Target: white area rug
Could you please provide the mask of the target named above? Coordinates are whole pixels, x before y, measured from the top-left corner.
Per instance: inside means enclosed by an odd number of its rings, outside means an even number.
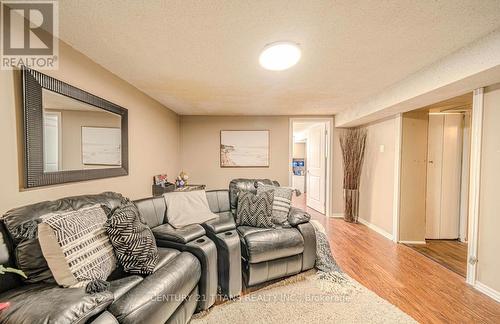
[[[396,307],[352,279],[348,288],[340,287],[335,283],[318,278],[314,271],[310,271],[279,282],[234,300],[212,307],[209,311],[193,315],[192,324],[214,323],[227,324],[244,323],[364,323],[416,323],[412,318]]]

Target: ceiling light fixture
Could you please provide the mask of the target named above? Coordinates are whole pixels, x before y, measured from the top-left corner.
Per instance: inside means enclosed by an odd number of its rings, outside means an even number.
[[[281,71],[289,68],[295,65],[300,60],[301,56],[301,51],[297,43],[290,42],[277,42],[266,45],[260,55],[259,60],[260,65],[264,68],[268,70],[277,71]]]

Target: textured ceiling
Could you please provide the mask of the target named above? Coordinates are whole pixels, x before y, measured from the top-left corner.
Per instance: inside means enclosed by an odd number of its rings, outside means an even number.
[[[279,0],[257,1],[174,1],[60,0],[60,37],[75,48],[179,114],[235,115],[332,114],[350,107],[452,52],[500,27],[500,0],[415,0],[371,1],[363,0],[331,1],[291,1]],[[302,49],[302,60],[290,70],[278,72],[266,71],[258,65],[258,54],[267,43],[288,40],[299,43]]]

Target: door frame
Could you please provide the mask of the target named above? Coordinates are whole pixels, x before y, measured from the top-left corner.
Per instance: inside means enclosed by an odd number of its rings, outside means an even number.
[[[479,206],[481,171],[481,156],[482,136],[483,122],[484,100],[484,88],[478,88],[473,91],[473,98],[471,122],[471,134],[470,139],[471,143],[470,152],[470,168],[469,189],[468,193],[469,197],[468,222],[468,241],[467,266],[466,283],[476,287],[478,242]],[[398,166],[395,172],[399,173],[395,180],[395,187],[397,187],[397,202],[394,202],[393,215],[393,231],[397,228],[397,232],[394,232],[394,241],[399,243],[399,232],[400,206],[401,197],[400,192],[400,176],[401,162],[399,157]],[[396,161],[401,152],[402,147],[401,134],[401,126],[399,125],[396,131]]]
[[[468,229],[469,198],[470,178],[471,145],[472,127],[472,111],[470,112],[466,112],[464,116],[463,125],[464,127],[462,136],[463,140],[462,161],[461,189],[460,212],[459,239],[462,243],[467,243]],[[468,129],[467,131],[466,126],[468,122]]]
[[[476,285],[478,243],[479,223],[479,212],[481,169],[481,159],[482,137],[483,122],[484,102],[484,88],[480,88],[473,91],[473,99],[471,129],[470,170],[469,195],[468,228],[468,246],[466,282],[471,285]]]
[[[403,116],[400,112],[396,117],[395,140],[395,157],[394,180],[394,189],[393,204],[392,208],[393,212],[392,227],[392,238],[393,242],[398,243],[400,236],[400,228],[399,224],[400,220],[401,196],[401,171],[402,162],[403,120]]]
[[[333,150],[334,126],[334,121],[333,117],[289,117],[289,150],[288,154],[289,158],[288,160],[289,186],[292,186],[292,178],[293,176],[292,171],[293,149],[293,124],[296,122],[325,122],[328,136],[326,138],[326,158],[325,201],[325,216],[331,217],[331,207],[333,199],[332,195],[333,191],[332,170],[332,166],[333,158],[332,154]]]
[[[57,117],[57,121],[58,141],[58,171],[62,171],[64,166],[63,165],[62,144],[62,112],[60,111],[47,111],[49,112],[44,112],[43,117],[44,118],[45,118],[45,114],[54,115],[58,116]],[[45,124],[44,127],[43,132],[45,132]]]

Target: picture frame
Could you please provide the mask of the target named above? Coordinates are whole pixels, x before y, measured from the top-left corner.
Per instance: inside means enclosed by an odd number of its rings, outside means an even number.
[[[127,176],[129,167],[128,152],[128,110],[123,107],[66,83],[37,71],[23,66],[21,72],[23,111],[22,125],[24,158],[23,187],[27,189],[58,184],[123,176]],[[54,172],[44,172],[43,145],[43,99],[42,94],[44,89],[77,100],[108,112],[121,116],[121,165],[116,167],[108,167],[76,170],[66,170]]]
[[[270,130],[220,130],[220,168],[268,168],[270,164]]]
[[[81,147],[82,160],[82,165],[88,165],[119,166],[121,165],[121,129],[114,127],[105,127],[83,126],[81,127],[82,149]]]

